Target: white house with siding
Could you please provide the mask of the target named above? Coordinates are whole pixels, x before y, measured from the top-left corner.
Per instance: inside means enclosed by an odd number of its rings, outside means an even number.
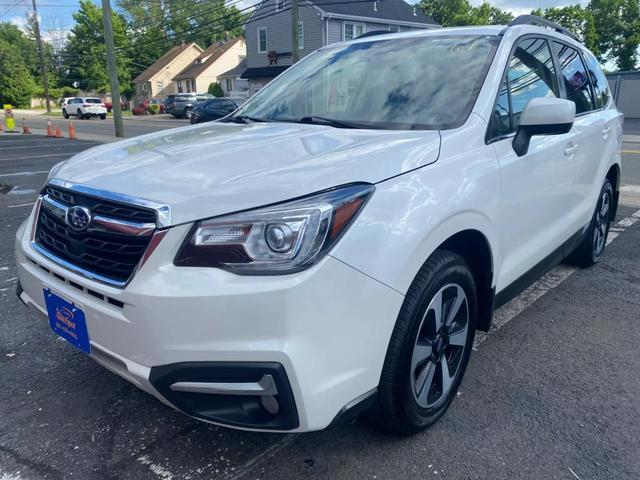
[[[343,0],[339,2],[335,0],[299,0],[299,13],[298,38],[301,58],[321,47],[330,44],[355,38],[367,32],[384,30],[391,32],[440,27],[437,23],[418,9],[401,0]],[[245,36],[247,44],[247,67],[242,77],[248,80],[251,95],[256,92],[292,64],[292,17],[290,0],[264,0],[256,9],[245,25]]]

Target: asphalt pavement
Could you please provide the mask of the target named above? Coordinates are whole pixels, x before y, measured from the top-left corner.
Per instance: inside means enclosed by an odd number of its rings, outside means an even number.
[[[46,171],[57,162],[96,143],[17,135],[0,137],[0,355],[0,480],[81,479],[187,480],[192,479],[394,479],[398,478],[443,479],[640,479],[640,323],[640,207],[621,205],[605,256],[597,266],[586,270],[560,266],[496,313],[496,330],[479,338],[459,394],[448,413],[429,431],[408,439],[384,435],[363,420],[326,431],[299,435],[276,435],[234,431],[197,422],[169,408],[103,368],[50,332],[46,320],[27,310],[15,297],[16,276],[13,255],[14,231],[29,212],[37,192],[46,180]],[[623,185],[639,185],[640,152],[624,154]],[[640,150],[640,144],[629,143],[624,150]]]
[[[166,129],[189,125],[189,119],[176,119],[168,115],[150,116],[123,116],[125,137],[131,137]],[[102,142],[115,141],[115,129],[112,117],[102,120],[96,118],[82,120],[72,117],[70,118],[76,129],[78,139],[85,140],[97,140]],[[47,128],[47,119],[51,120],[53,126],[60,126],[64,137],[68,136],[69,120],[56,116],[48,117],[44,114],[30,114],[16,113],[15,118],[17,127],[21,129],[23,118],[29,127],[37,133],[45,133]]]

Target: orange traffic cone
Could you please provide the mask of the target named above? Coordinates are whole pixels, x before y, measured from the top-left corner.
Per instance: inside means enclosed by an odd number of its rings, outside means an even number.
[[[51,121],[48,117],[47,122],[47,137],[53,137],[54,135],[54,131],[51,122]]]
[[[60,127],[58,126],[56,126],[55,129],[55,137],[58,138],[62,138],[62,132]]]
[[[69,133],[68,138],[71,139],[76,139],[76,132],[75,127],[72,121],[70,119],[69,121],[68,129]]]
[[[30,134],[30,128],[26,123],[26,119],[23,118],[23,126],[22,124],[23,130],[23,134]]]

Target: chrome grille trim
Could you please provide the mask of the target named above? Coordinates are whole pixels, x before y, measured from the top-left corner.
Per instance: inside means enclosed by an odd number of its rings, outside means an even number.
[[[144,236],[151,235],[156,228],[156,224],[152,223],[145,223],[131,222],[109,218],[101,215],[94,215],[91,222],[90,226],[87,230],[88,232],[95,231],[99,231],[107,233],[114,233],[137,236]],[[53,199],[47,194],[41,196],[42,202],[42,207],[57,217],[64,223],[68,210],[67,206]]]
[[[167,227],[171,226],[171,210],[170,206],[153,201],[129,196],[95,188],[76,183],[70,182],[55,178],[48,180],[47,184],[56,186],[100,199],[108,200],[119,203],[151,209],[155,211],[157,215],[157,227]]]

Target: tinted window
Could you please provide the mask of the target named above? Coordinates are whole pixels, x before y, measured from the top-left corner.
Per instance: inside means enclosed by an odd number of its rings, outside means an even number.
[[[300,121],[303,117],[316,116],[354,123],[363,128],[402,129],[434,129],[453,128],[460,125],[467,119],[495,52],[499,36],[461,35],[443,35],[421,37],[378,40],[374,38],[365,41],[326,47],[306,57],[272,81],[242,107],[239,114],[275,121]]]
[[[210,100],[203,105],[203,110],[210,112],[213,112],[221,109],[223,103],[219,100]]]
[[[587,52],[584,56],[594,91],[596,104],[596,108],[602,108],[606,106],[610,97],[610,93],[608,81],[597,60],[591,53]]]
[[[560,65],[567,93],[567,98],[576,104],[576,114],[587,112],[594,108],[592,101],[589,80],[585,67],[577,50],[563,44],[556,43]]]
[[[86,98],[85,101],[85,103],[94,104],[98,104],[102,103],[102,101],[101,99],[93,98]]]
[[[525,39],[518,44],[510,61],[505,79],[500,87],[496,107],[493,114],[491,131],[493,137],[505,135],[515,131],[519,124],[520,116],[526,105],[532,98],[549,97],[558,97],[558,88],[554,66],[549,45],[545,39]]]

